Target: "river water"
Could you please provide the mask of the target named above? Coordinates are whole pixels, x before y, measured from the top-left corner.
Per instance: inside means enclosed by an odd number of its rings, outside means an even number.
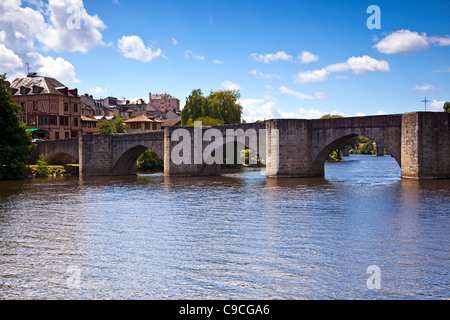
[[[238,172],[229,172],[220,177],[188,178],[166,178],[161,174],[144,174],[132,177],[60,178],[0,183],[0,299],[450,299],[449,254],[450,216],[450,180],[432,181],[401,180],[399,167],[393,158],[353,155],[342,163],[326,164],[326,177],[314,179],[266,179],[259,170],[249,169]]]

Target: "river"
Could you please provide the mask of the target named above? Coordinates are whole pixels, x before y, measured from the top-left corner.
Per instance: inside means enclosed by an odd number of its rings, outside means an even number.
[[[450,216],[450,180],[417,181],[401,179],[399,167],[393,158],[353,155],[339,163],[326,164],[326,177],[310,179],[268,179],[257,169],[229,172],[219,177],[185,178],[166,178],[161,174],[141,174],[137,176],[80,178],[76,177],[0,182],[0,299],[450,299],[449,254]]]

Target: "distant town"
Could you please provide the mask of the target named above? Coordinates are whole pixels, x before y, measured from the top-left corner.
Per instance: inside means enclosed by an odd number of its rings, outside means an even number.
[[[181,125],[180,112],[180,100],[167,93],[158,94],[150,92],[147,101],[142,98],[126,99],[128,98],[119,99],[115,97],[98,98],[88,94],[80,94],[76,88],[69,88],[56,79],[39,75],[35,73],[29,73],[26,77],[13,79],[9,89],[13,103],[21,106],[20,118],[22,122],[26,123],[31,132],[34,141],[45,140],[54,140],[76,138],[82,135],[98,134],[98,122],[105,120],[110,121],[118,117],[125,118],[126,132],[142,132],[162,130],[166,127],[177,126]]]

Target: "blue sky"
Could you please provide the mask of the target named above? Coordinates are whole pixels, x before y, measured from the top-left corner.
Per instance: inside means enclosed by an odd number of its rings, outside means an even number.
[[[32,71],[58,78],[68,86],[78,88],[80,93],[89,93],[97,97],[113,96],[131,98],[141,97],[147,101],[149,92],[160,93],[167,92],[179,98],[182,104],[193,89],[200,88],[206,95],[210,90],[239,89],[246,121],[285,117],[316,118],[326,113],[340,114],[347,116],[395,113],[423,110],[425,105],[419,101],[429,98],[428,110],[440,111],[444,101],[450,101],[450,1],[219,1],[215,0],[193,1],[57,0],[41,1],[0,0],[0,72],[7,72],[10,78],[24,75],[27,61]],[[365,12],[371,4],[380,8],[381,29],[369,29],[366,22],[372,14]]]

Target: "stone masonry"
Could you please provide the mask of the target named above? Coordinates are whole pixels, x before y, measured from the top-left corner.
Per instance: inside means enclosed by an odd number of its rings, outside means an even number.
[[[40,142],[33,155],[34,159],[42,153],[50,161],[56,164],[72,161],[79,162],[81,175],[119,175],[137,173],[136,160],[147,148],[155,151],[164,161],[164,172],[166,176],[187,176],[220,175],[221,164],[207,164],[207,159],[194,159],[199,154],[194,151],[209,149],[213,139],[194,139],[203,136],[208,129],[214,129],[217,134],[222,134],[225,142],[245,145],[257,141],[260,154],[265,155],[267,177],[277,178],[288,177],[323,177],[325,159],[338,145],[353,137],[361,135],[375,140],[381,151],[385,147],[401,167],[403,178],[428,179],[450,178],[450,114],[433,112],[416,112],[407,114],[313,120],[280,119],[248,124],[229,125],[206,128],[167,128],[163,131],[145,133],[83,136],[78,139]],[[182,137],[177,142],[173,137],[181,132],[175,130],[183,130],[191,147],[177,153]],[[226,140],[227,132],[241,132],[234,140]],[[176,163],[174,156],[186,156],[187,163]]]

